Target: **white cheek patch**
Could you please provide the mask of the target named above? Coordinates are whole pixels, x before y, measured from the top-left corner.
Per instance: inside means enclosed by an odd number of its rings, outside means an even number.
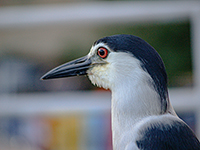
[[[95,53],[97,53],[97,49],[100,47],[106,47],[104,48],[109,49],[107,45],[104,43],[99,43],[96,45],[92,46],[88,55],[89,58],[93,57],[93,62],[91,63],[95,64],[94,66],[87,71],[88,76],[92,83],[93,84],[99,86],[97,87],[102,87],[106,89],[110,89],[111,88],[110,75],[110,68],[111,70],[109,63],[108,64],[104,64],[108,61],[106,57],[106,59],[101,61],[101,59],[95,59],[95,57],[100,57]]]
[[[137,74],[141,71],[140,63],[139,61],[129,54],[124,52],[110,52],[109,56],[104,60],[108,63],[106,64],[97,64],[88,70],[87,73],[89,78],[93,84],[99,86],[97,87],[102,87],[106,89],[112,89],[116,84],[120,84],[123,81],[128,80],[130,81],[139,77],[137,76],[141,76]],[[91,51],[91,55],[92,53],[94,51]],[[139,68],[139,72],[137,71]]]
[[[87,71],[89,79],[90,79],[93,84],[99,86],[97,87],[102,87],[106,89],[110,89],[111,84],[109,80],[109,65],[98,65],[92,68]]]

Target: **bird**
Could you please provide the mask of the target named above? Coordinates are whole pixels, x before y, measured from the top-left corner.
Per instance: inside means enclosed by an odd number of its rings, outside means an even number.
[[[61,65],[51,70],[40,78],[43,80],[68,77],[86,75],[93,84],[111,91],[111,112],[112,136],[113,150],[200,150],[200,143],[197,137],[189,126],[184,121],[179,118],[171,104],[169,98],[167,83],[167,75],[163,61],[158,53],[149,43],[137,36],[125,34],[118,34],[104,37],[94,42],[89,52],[86,56],[71,61]]]

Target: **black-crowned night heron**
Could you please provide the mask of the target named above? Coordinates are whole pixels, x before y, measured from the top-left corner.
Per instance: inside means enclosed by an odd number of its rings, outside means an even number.
[[[94,43],[88,55],[78,59],[59,66],[45,74],[41,79],[47,79],[60,78],[81,75],[87,75],[93,84],[106,89],[110,89],[112,93],[112,126],[113,148],[115,150],[200,150],[200,144],[193,132],[176,114],[170,103],[168,96],[167,83],[167,77],[164,65],[161,58],[154,48],[150,46],[147,42],[138,37],[130,35],[115,35],[100,39]]]

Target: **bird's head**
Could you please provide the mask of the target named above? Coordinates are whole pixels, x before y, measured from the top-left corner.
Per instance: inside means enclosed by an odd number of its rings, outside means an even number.
[[[72,76],[87,75],[93,84],[95,84],[100,87],[112,89],[125,83],[127,85],[136,83],[137,80],[144,80],[144,82],[152,85],[158,93],[162,99],[166,99],[167,93],[167,77],[164,65],[158,53],[146,42],[140,38],[132,35],[112,35],[114,36],[105,37],[96,41],[92,46],[89,53],[85,56],[57,67],[44,75],[41,79],[48,79],[68,77]]]

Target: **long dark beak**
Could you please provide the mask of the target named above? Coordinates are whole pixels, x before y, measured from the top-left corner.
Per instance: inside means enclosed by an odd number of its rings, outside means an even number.
[[[75,76],[81,75],[85,75],[88,73],[86,73],[91,64],[91,59],[87,57],[89,56],[86,56],[82,57],[78,59],[72,61],[59,66],[53,69],[48,72],[43,76],[40,78],[43,80],[50,79],[61,78]]]

